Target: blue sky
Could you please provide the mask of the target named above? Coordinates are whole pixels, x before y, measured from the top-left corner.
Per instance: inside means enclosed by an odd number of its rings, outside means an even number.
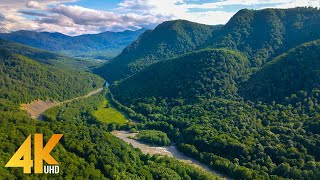
[[[0,0],[0,31],[5,32],[9,32],[19,30],[30,30],[56,32],[72,35],[99,33],[105,31],[113,31],[134,30],[142,28],[152,28],[165,21],[177,19],[184,19],[195,22],[213,25],[220,24],[224,24],[239,10],[245,8],[252,9],[275,8],[289,8],[301,6],[307,6],[320,7],[320,0],[30,0]]]

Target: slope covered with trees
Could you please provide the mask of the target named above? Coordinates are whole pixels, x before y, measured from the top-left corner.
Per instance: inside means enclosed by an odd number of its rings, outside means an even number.
[[[121,54],[101,68],[97,69],[97,72],[109,81],[115,81],[129,76],[154,63],[163,60],[177,56],[196,49],[204,43],[211,35],[213,31],[220,28],[220,26],[211,26],[194,23],[183,20],[178,20],[174,21],[170,21],[162,23],[152,31],[147,31],[140,36],[136,41],[126,48],[124,50]]]
[[[60,101],[83,95],[93,90],[102,86],[104,82],[100,77],[89,73],[70,69],[62,69],[35,61],[24,56],[12,53],[6,50],[0,49],[0,98],[9,100],[17,104],[29,102],[33,100],[40,99],[46,100],[47,99],[56,100]]]
[[[228,24],[213,33],[210,39],[200,48],[208,46],[212,48],[193,52],[171,59],[155,63],[131,76],[113,84],[111,90],[114,96],[113,100],[118,107],[127,112],[130,118],[142,122],[137,129],[153,129],[166,132],[171,140],[178,144],[181,151],[236,179],[320,179],[320,164],[319,119],[320,115],[319,86],[319,35],[320,28],[319,23],[320,11],[316,8],[296,8],[283,10],[269,9],[259,11],[243,10],[233,17]]]
[[[239,11],[227,24],[222,27],[220,31],[214,32],[210,39],[208,41],[206,46],[213,47],[222,47],[232,49],[236,49],[247,55],[251,63],[252,67],[259,67],[276,56],[277,56],[296,46],[309,41],[320,39],[319,29],[320,27],[320,10],[317,8],[293,8],[291,9],[275,9],[253,10],[244,9]]]
[[[61,53],[65,55],[80,57],[88,57],[100,59],[110,59],[114,57],[118,54],[127,46],[137,39],[137,37],[145,31],[145,29],[141,29],[136,31],[112,32],[105,32],[98,34],[92,34],[77,36],[73,37],[58,33],[41,32],[27,31],[18,31],[10,33],[0,33],[0,38],[3,39],[42,49]]]
[[[77,59],[64,56],[53,53],[43,50],[34,48],[20,44],[11,42],[4,40],[0,40],[0,48],[8,51],[12,53],[22,55],[29,58],[39,62],[52,65],[57,67],[64,68],[82,69],[87,70],[95,66],[99,65],[99,64],[93,61],[86,60],[82,59]]]
[[[116,98],[125,101],[132,97],[135,99],[139,99],[147,97],[168,97],[173,98],[182,97],[186,99],[193,100],[198,97],[204,97],[209,98],[215,96],[225,97],[235,94],[237,91],[236,83],[246,76],[249,63],[245,56],[241,55],[239,52],[221,49],[207,49],[186,54],[177,58],[160,62],[150,66],[139,73],[113,85],[112,89],[117,94]]]
[[[301,91],[305,91],[310,94],[314,89],[320,89],[320,52],[320,40],[308,43],[304,44],[289,51],[274,59],[261,68],[257,73],[253,74],[251,78],[246,82],[243,85],[239,93],[246,98],[255,101],[260,101],[269,102],[274,101],[281,102],[285,101],[285,98],[291,96],[293,97]]]
[[[148,179],[218,179],[218,178],[204,171],[171,158],[156,156],[143,155],[140,151],[111,135],[107,131],[112,129],[106,124],[100,123],[93,114],[105,100],[106,91],[90,97],[86,99],[77,100],[49,110],[44,114],[43,121],[38,121],[29,117],[26,112],[20,109],[20,103],[29,102],[36,99],[45,99],[62,100],[85,94],[95,88],[100,87],[104,84],[104,80],[98,76],[85,72],[66,68],[62,69],[46,63],[42,61],[36,61],[26,57],[21,54],[28,54],[32,56],[29,52],[23,52],[19,54],[13,53],[6,49],[0,49],[0,137],[1,141],[0,152],[0,179],[41,179],[45,178],[52,179],[139,179],[143,178]],[[60,164],[60,174],[55,176],[42,174],[23,174],[22,168],[6,168],[4,167],[7,162],[16,151],[28,135],[36,133],[43,133],[46,139],[55,133],[64,134],[63,138],[51,154]]]
[[[111,135],[107,130],[110,129],[106,124],[102,124],[93,116],[93,112],[98,108],[100,103],[104,100],[106,91],[102,93],[83,100],[79,100],[48,110],[45,114],[44,121],[34,121],[9,101],[0,100],[0,115],[1,119],[0,136],[1,140],[0,153],[1,157],[0,164],[0,179],[42,179],[46,178],[51,179],[151,179],[196,179],[209,180],[218,178],[208,173],[189,165],[171,158],[156,156],[143,155],[140,151]],[[49,137],[55,133],[65,134],[60,142],[50,154],[59,162],[60,170],[59,175],[54,175],[35,174],[27,175],[22,173],[22,168],[5,168],[4,166],[17,149],[23,142],[28,135],[36,133],[43,133],[45,137]]]
[[[205,48],[225,48],[242,52],[248,59],[253,70],[257,69],[270,60],[294,47],[307,42],[320,39],[320,34],[317,32],[320,27],[320,11],[316,8],[294,8],[292,9],[275,9],[253,10],[244,9],[235,14],[227,24],[222,26],[215,26],[201,25],[181,20],[165,22],[159,25],[155,30],[146,32],[142,35],[131,45],[126,48],[122,53],[109,63],[108,63],[95,71],[110,82],[128,77],[135,73],[156,62],[178,56],[188,52]]]

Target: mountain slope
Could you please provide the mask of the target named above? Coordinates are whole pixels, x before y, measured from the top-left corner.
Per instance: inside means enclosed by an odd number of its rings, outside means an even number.
[[[115,81],[131,75],[156,62],[177,56],[194,50],[201,45],[211,36],[212,32],[219,27],[204,25],[182,20],[178,20],[174,21],[170,21],[162,23],[152,31],[148,31],[143,34],[133,43],[129,46],[118,56],[109,63],[97,70],[97,72],[109,81]]]
[[[179,57],[155,63],[119,81],[114,82],[111,88],[114,95],[116,105],[127,113],[130,118],[141,122],[141,128],[159,130],[167,133],[169,137],[175,141],[181,151],[205,163],[216,170],[223,172],[235,179],[320,179],[320,153],[319,126],[320,122],[319,85],[319,53],[320,11],[315,8],[296,8],[290,9],[243,10],[236,14],[227,25],[223,26],[220,30],[214,31],[204,44],[195,49],[210,47],[212,49],[188,53]],[[106,78],[109,72],[113,77],[115,70],[111,69],[104,74]],[[130,55],[135,57],[135,52]]]
[[[318,32],[320,28],[320,11],[316,8],[295,8],[291,9],[277,9],[249,10],[245,9],[240,11],[224,26],[207,26],[180,20],[176,21],[171,21],[161,24],[153,31],[148,31],[141,36],[133,44],[128,47],[118,56],[114,60],[95,71],[110,82],[128,77],[153,63],[180,55],[189,52],[205,48],[226,48],[240,51],[248,57],[252,68],[256,69],[261,67],[265,63],[277,56],[298,45],[320,38],[320,34]]]
[[[318,40],[313,42],[307,43],[297,47],[278,57],[268,63],[264,66],[246,82],[243,85],[239,93],[248,99],[255,101],[265,101],[269,102],[273,101],[282,102],[285,97],[289,97],[293,94],[297,94],[300,90],[306,91],[310,93],[313,89],[320,88],[320,40]]]
[[[11,42],[4,40],[0,40],[0,48],[8,51],[12,53],[22,55],[39,62],[52,65],[58,67],[65,68],[82,69],[86,70],[91,67],[99,65],[100,64],[92,61],[81,59],[72,58],[60,55],[43,50],[34,48],[20,44]]]
[[[124,98],[136,99],[155,96],[156,97],[167,97],[174,98],[181,97],[191,99],[202,96],[204,97],[225,96],[235,94],[237,90],[236,83],[245,76],[249,64],[246,58],[238,52],[220,49],[208,49],[186,54],[177,58],[159,62],[154,64],[134,75],[111,87],[116,96],[125,102]]]
[[[249,10],[245,9],[240,11],[235,15],[230,20],[226,25],[222,27],[220,31],[215,32],[207,42],[206,46],[213,47],[222,47],[232,49],[236,49],[247,55],[251,63],[252,67],[259,67],[276,56],[277,56],[298,45],[314,40],[320,39],[320,35],[319,31],[320,27],[320,11],[316,8],[295,8],[291,9],[275,9],[253,10]]]
[[[89,73],[67,69],[61,69],[53,66],[40,63],[21,55],[15,54],[0,48],[0,98],[9,100],[18,104],[32,101],[38,99],[48,99],[59,100],[59,101],[83,95],[98,87],[102,86],[103,80],[96,76]]]
[[[110,58],[114,57],[121,52],[124,48],[137,39],[137,37],[145,31],[145,29],[135,31],[113,32],[106,32],[98,34],[77,36],[73,37],[58,33],[41,32],[27,31],[18,31],[10,33],[1,33],[0,38],[3,39],[42,49],[61,53],[67,55],[79,57],[95,57],[104,56],[101,58]]]

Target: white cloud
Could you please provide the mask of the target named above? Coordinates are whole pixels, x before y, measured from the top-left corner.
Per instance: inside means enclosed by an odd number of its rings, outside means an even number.
[[[0,31],[4,30],[13,31],[23,29],[30,30],[55,31],[67,34],[76,35],[87,33],[97,33],[108,30],[117,31],[128,29],[137,29],[143,27],[152,27],[164,21],[175,19],[184,19],[200,23],[209,24],[224,24],[240,9],[235,9],[226,11],[225,7],[241,5],[240,6],[266,8],[270,7],[283,8],[288,8],[300,6],[309,6],[320,7],[320,0],[222,0],[214,2],[198,3],[202,1],[192,0],[122,0],[115,9],[108,11],[96,10],[74,5],[67,5],[66,2],[73,2],[81,0],[14,0],[1,0],[0,7],[2,17],[0,13]],[[34,18],[28,18],[24,15],[27,15]]]

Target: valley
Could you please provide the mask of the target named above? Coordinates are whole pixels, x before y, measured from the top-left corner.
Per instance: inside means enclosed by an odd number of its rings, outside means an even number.
[[[141,153],[154,155],[156,154],[171,157],[173,157],[185,163],[190,164],[194,166],[202,169],[213,174],[213,175],[221,177],[225,179],[232,179],[222,174],[211,169],[211,168],[204,164],[200,162],[185,155],[177,150],[176,146],[174,146],[174,145],[161,147],[153,146],[140,142],[129,137],[133,137],[138,133],[131,133],[127,131],[113,131],[112,134],[122,140],[136,148],[138,148],[143,152]]]
[[[87,98],[100,92],[104,89],[103,88],[99,88],[95,90],[94,90],[86,95],[67,100],[62,102],[52,101],[35,100],[30,103],[26,104],[21,104],[21,109],[26,111],[29,116],[34,119],[42,120],[43,113],[47,110],[56,106],[59,106],[63,104],[69,103],[76,100],[83,99]]]
[[[73,37],[57,33],[22,31],[0,34],[0,50],[0,179],[106,179],[117,180],[127,179],[140,180],[166,179],[181,180],[250,179],[276,180],[289,179],[304,179],[309,180],[320,179],[320,16],[320,8],[297,7],[286,9],[268,8],[259,10],[243,9],[234,14],[225,25],[207,25],[180,19],[162,22],[151,30],[142,29],[137,31],[109,32],[93,35],[84,35]],[[42,132],[46,137],[56,133],[64,134],[63,138],[52,152],[52,156],[59,161],[61,171],[58,176],[34,174],[23,174],[22,168],[4,168],[5,164],[21,145],[28,135]]]

